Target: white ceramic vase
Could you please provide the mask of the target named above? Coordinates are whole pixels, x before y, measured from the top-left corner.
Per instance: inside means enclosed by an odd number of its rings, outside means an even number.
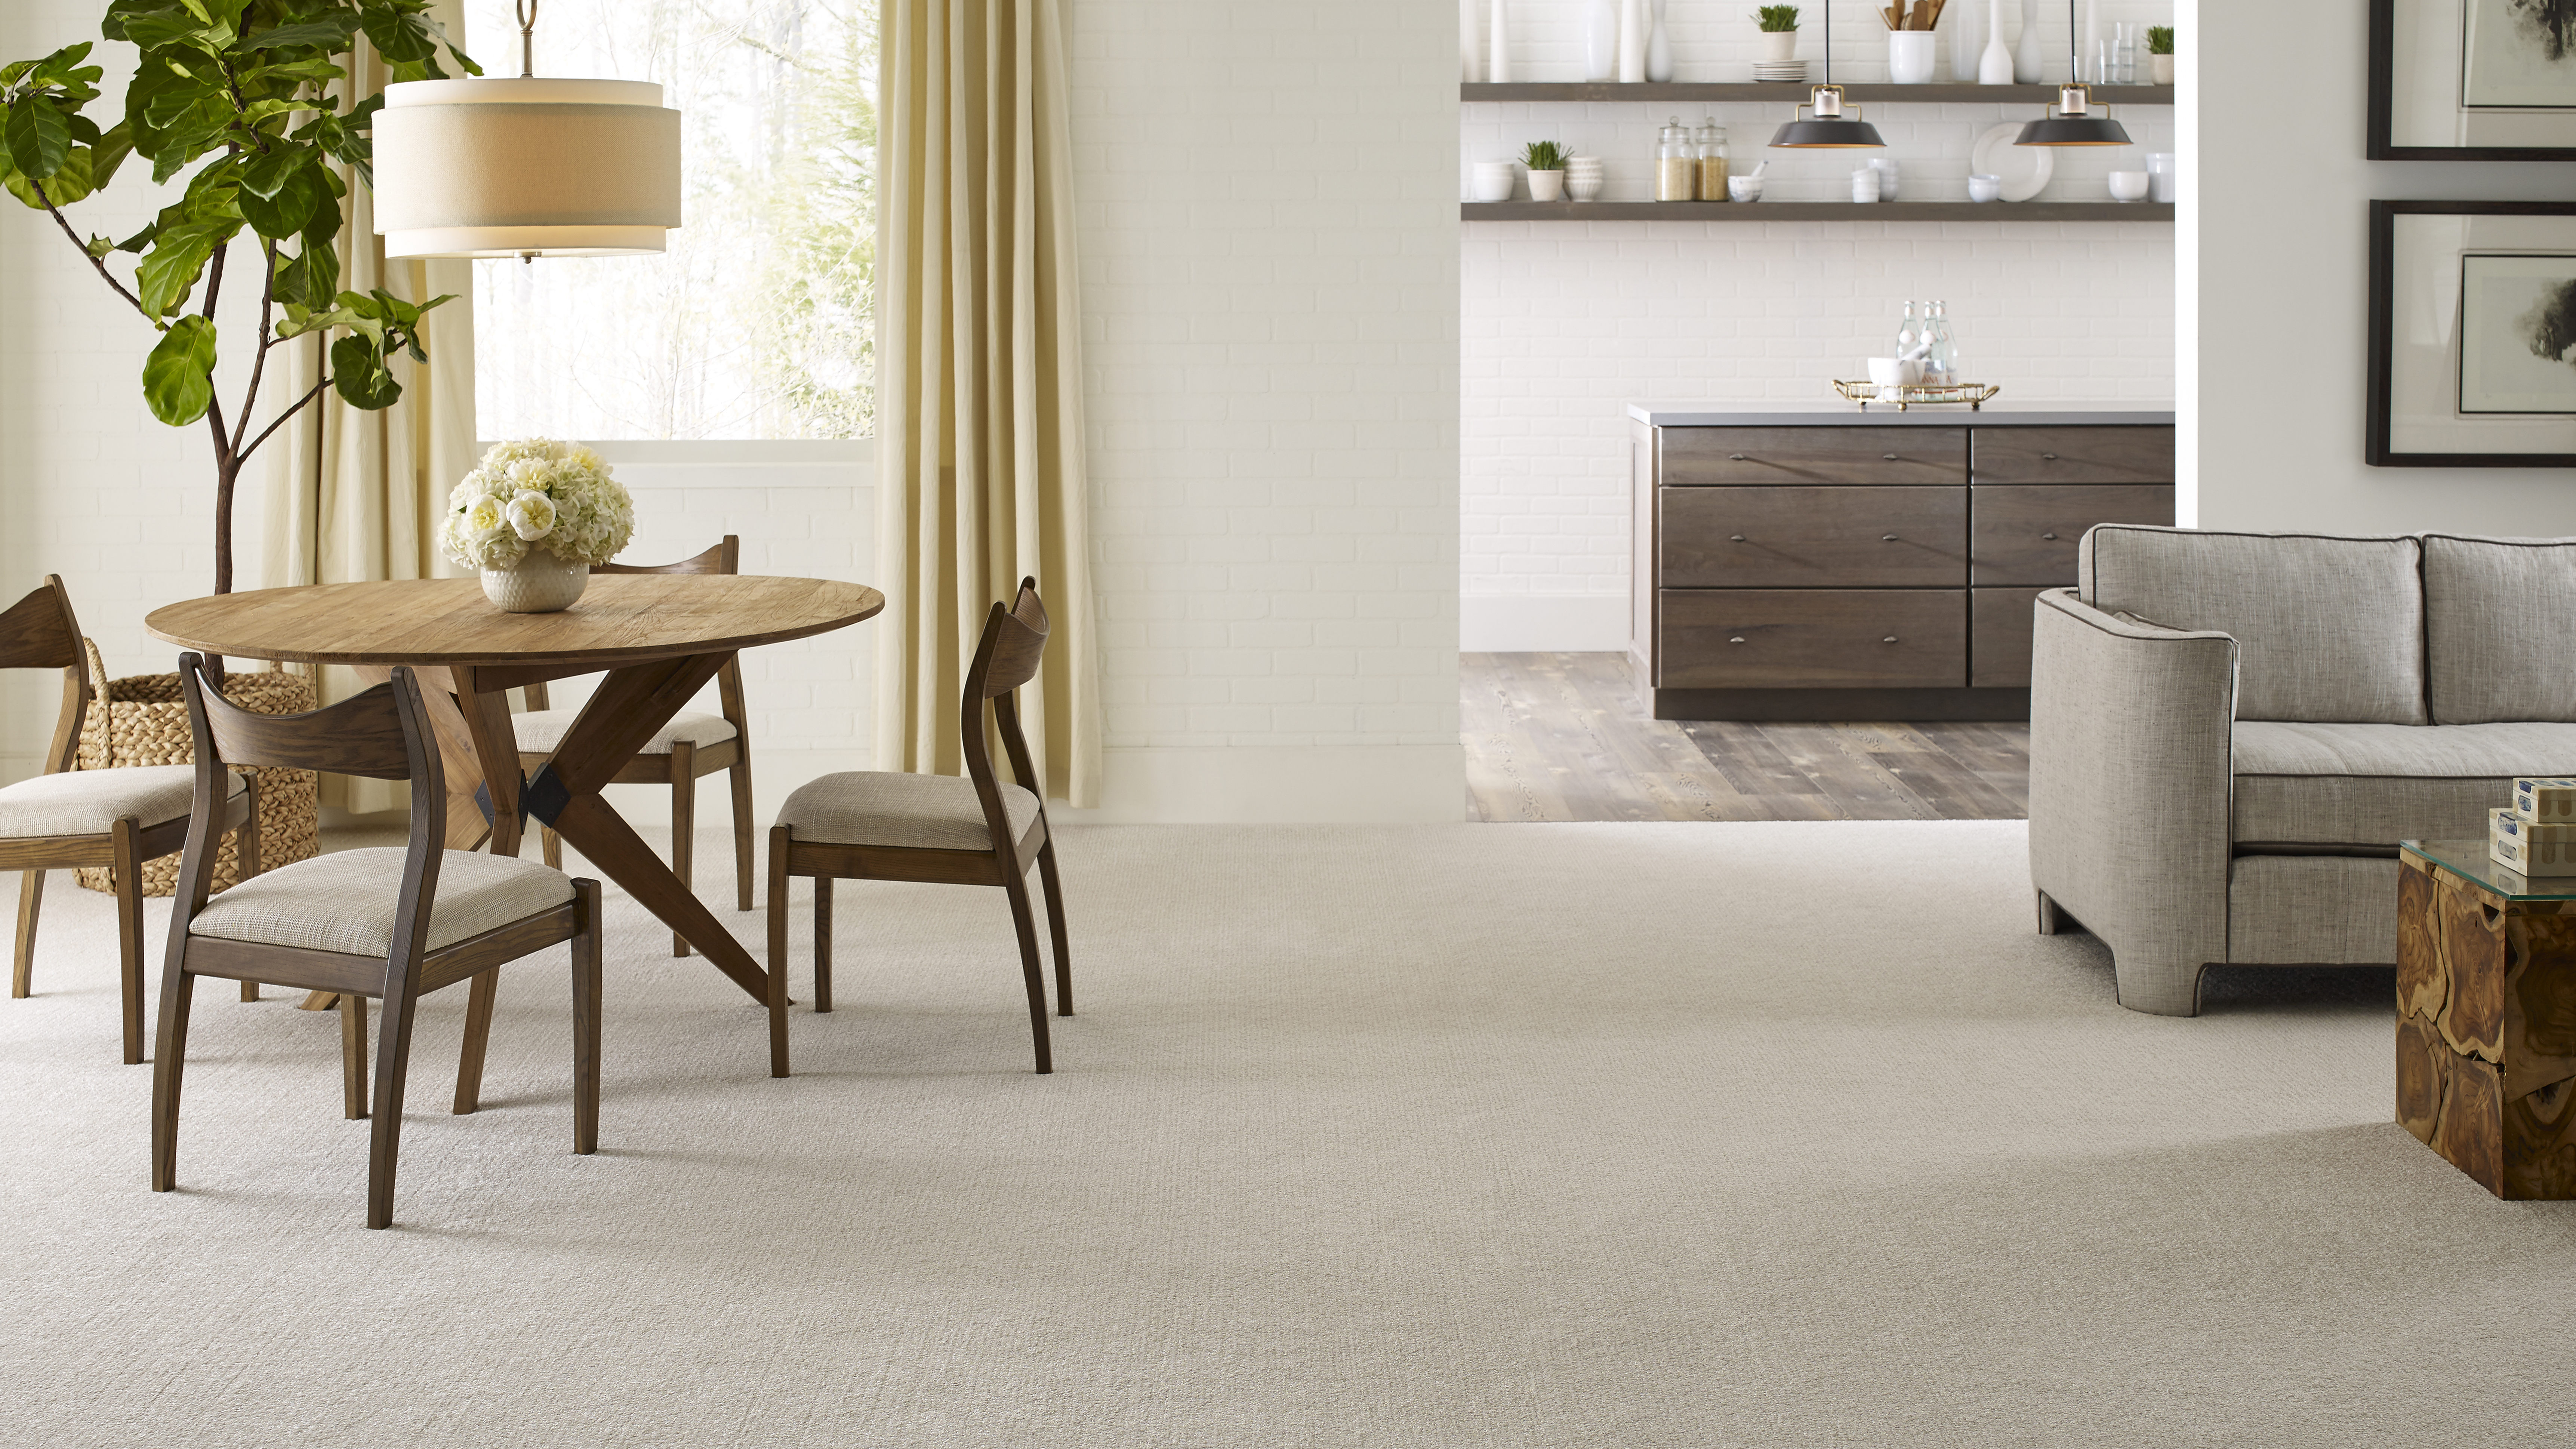
[[[1666,22],[1667,0],[1651,0],[1651,18],[1644,63],[1646,81],[1661,84],[1672,82],[1674,75],[1673,53]]]
[[[2043,81],[2044,54],[2041,43],[2040,24],[2041,0],[2022,0],[2021,28],[2018,36],[2014,67],[2014,79],[2020,84],[2037,84]]]
[[[1486,80],[1491,83],[1500,84],[1510,83],[1512,77],[1509,55],[1509,33],[1506,0],[1491,0],[1488,30],[1488,58]]]
[[[1917,85],[1930,83],[1933,79],[1937,54],[1934,33],[1929,31],[1888,31],[1890,81],[1895,84]]]
[[[1760,32],[1762,48],[1761,59],[1767,63],[1784,63],[1795,58],[1798,33],[1795,29],[1786,31],[1770,31]]]
[[[483,569],[479,577],[488,600],[505,612],[524,614],[554,612],[570,607],[585,591],[590,569],[587,564],[566,562],[541,546],[532,546],[519,563],[505,569]]]
[[[1481,0],[1459,0],[1459,12],[1461,75],[1462,82],[1472,84],[1481,80],[1480,16]]]
[[[1586,82],[1607,83],[1617,79],[1620,11],[1621,0],[1586,0],[1584,23],[1584,57]]]

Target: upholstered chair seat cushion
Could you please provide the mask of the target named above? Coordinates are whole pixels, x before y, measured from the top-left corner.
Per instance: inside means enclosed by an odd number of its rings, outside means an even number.
[[[63,772],[38,776],[0,789],[0,839],[108,834],[118,818],[132,817],[145,828],[189,815],[193,802],[195,766],[182,764]],[[227,771],[228,797],[240,795],[246,787],[241,777]]]
[[[699,749],[736,737],[736,728],[721,716],[685,711],[678,713],[642,746],[638,754],[672,754],[676,742],[685,741]],[[553,753],[580,714],[578,709],[550,709],[513,715],[512,724],[519,748],[526,753]]]
[[[2079,597],[2105,613],[2128,614],[2171,630],[2226,632],[2241,649],[2235,719],[2416,725],[2431,724],[2425,697],[2424,584],[2418,567],[2423,550],[2412,536],[2352,537],[2232,533],[2106,523],[2088,531],[2078,549]]]
[[[2514,776],[2576,774],[2576,724],[2514,723],[2426,727],[2238,721],[2233,730],[2234,838],[2238,843],[2291,843],[2388,848],[2401,839],[2484,838],[2488,808],[2509,803]]]
[[[270,871],[212,898],[190,924],[191,935],[382,958],[390,952],[406,854],[402,848],[380,847],[329,853]],[[431,952],[561,905],[575,895],[569,876],[541,864],[483,853],[447,851],[440,865],[425,946]]]
[[[845,772],[823,776],[797,789],[783,805],[777,821],[802,842],[971,851],[993,850],[987,823],[972,782],[965,777],[887,772]],[[999,787],[1014,845],[1026,839],[1038,819],[1039,801],[1032,792],[1016,784],[1000,783]]]

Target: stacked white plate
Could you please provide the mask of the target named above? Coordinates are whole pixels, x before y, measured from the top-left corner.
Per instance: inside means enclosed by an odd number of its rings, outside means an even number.
[[[1754,80],[1766,82],[1805,82],[1808,74],[1808,62],[1801,60],[1782,62],[1755,62],[1754,67]]]
[[[1575,202],[1589,202],[1598,199],[1606,180],[1603,158],[1587,156],[1569,157],[1566,163],[1566,188],[1568,197]]]

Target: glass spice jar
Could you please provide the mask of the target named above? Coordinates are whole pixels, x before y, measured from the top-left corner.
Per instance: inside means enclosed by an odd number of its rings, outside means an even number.
[[[1695,200],[1698,163],[1696,147],[1690,132],[1675,115],[1661,132],[1657,150],[1655,199],[1660,202]]]

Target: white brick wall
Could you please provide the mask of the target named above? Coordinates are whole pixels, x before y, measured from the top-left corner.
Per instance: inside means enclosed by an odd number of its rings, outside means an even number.
[[[1441,0],[1071,0],[1074,136],[1083,251],[1089,419],[1105,673],[1108,814],[1168,818],[1457,818],[1457,297],[1455,10]]]
[[[1907,300],[1943,299],[1972,373],[2017,398],[2166,402],[2174,396],[2174,229],[2169,223],[1900,223],[1855,206],[1852,222],[1470,223],[1463,229],[1462,578],[1465,648],[1625,648],[1628,557],[1626,404],[1633,401],[1830,401],[1829,378],[1859,376],[1862,358],[1885,353]],[[1787,106],[1478,104],[1463,108],[1460,189],[1470,161],[1514,154],[1525,140],[1557,138],[1608,161],[1610,200],[1647,198],[1653,142],[1667,115],[1720,120],[1739,169],[1769,159],[1768,198],[1847,201],[1850,154],[1803,155],[1766,149]],[[1908,199],[1964,200],[1970,150],[1981,130],[2034,113],[2029,105],[1872,106]],[[2103,175],[2175,146],[2170,108],[2130,108],[2122,116],[2136,147],[2057,153],[2043,200],[2108,200]]]

